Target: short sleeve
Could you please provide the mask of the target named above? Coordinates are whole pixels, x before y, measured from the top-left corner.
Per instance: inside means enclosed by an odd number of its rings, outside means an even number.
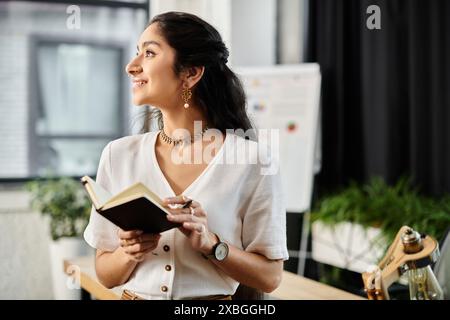
[[[252,195],[243,219],[242,240],[245,251],[257,253],[261,254],[272,260],[280,259],[285,260],[289,259],[287,247],[286,222],[286,211],[279,173],[268,175],[262,175]]]
[[[89,222],[84,232],[84,239],[91,247],[102,250],[109,251],[114,251],[119,246],[118,227],[99,214],[92,205]],[[96,182],[109,192],[113,194],[111,168],[111,147],[112,141],[103,149],[100,159],[96,177]]]

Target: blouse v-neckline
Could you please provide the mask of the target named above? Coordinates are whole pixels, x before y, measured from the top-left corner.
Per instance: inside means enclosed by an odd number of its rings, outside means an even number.
[[[158,160],[156,156],[156,142],[159,132],[152,135],[152,140],[150,144],[151,150],[151,159],[156,169],[157,173],[159,177],[166,187],[170,192],[172,196],[177,196],[160,167]],[[222,156],[225,144],[228,139],[228,134],[226,134],[223,142],[218,152],[197,177],[179,194],[181,195],[185,195],[191,191],[191,190],[207,173],[217,160],[218,158]]]

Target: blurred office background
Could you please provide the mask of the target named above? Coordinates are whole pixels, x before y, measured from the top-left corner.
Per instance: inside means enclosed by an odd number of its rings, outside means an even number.
[[[321,169],[315,179],[314,200],[346,186],[351,181],[366,183],[375,175],[394,185],[404,175],[408,175],[426,196],[440,197],[450,192],[450,130],[449,62],[450,50],[450,4],[444,0],[421,1],[399,0],[372,1],[316,0],[229,0],[59,1],[0,1],[0,299],[53,299],[49,246],[51,240],[48,221],[30,207],[30,195],[23,187],[28,181],[49,176],[67,176],[75,178],[85,174],[95,175],[101,150],[111,139],[140,132],[143,124],[141,114],[146,109],[133,106],[130,99],[130,84],[124,70],[126,63],[134,56],[137,40],[150,18],[157,13],[173,10],[191,12],[204,18],[220,31],[231,53],[229,61],[232,67],[319,62],[322,74],[322,103],[321,107],[322,153]],[[284,269],[298,273],[300,259],[303,263],[301,274],[319,280],[324,266],[311,258],[309,229],[303,226],[303,214],[288,213],[288,244],[291,256]],[[381,8],[381,29],[367,29],[367,9],[373,3]],[[300,252],[302,238],[307,243],[304,252]],[[349,273],[347,281],[356,281],[355,274]],[[80,10],[79,21],[69,20]],[[358,290],[359,282],[347,289]]]

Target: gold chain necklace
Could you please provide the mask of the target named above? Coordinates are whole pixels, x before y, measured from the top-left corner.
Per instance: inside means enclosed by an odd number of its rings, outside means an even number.
[[[175,146],[183,142],[185,142],[188,140],[187,138],[183,139],[184,138],[176,139],[172,138],[167,135],[164,130],[164,128],[163,127],[160,131],[160,135],[162,140],[166,143],[168,144],[172,144]],[[202,137],[204,134],[208,129],[207,125],[202,131],[201,133],[197,133],[194,137],[191,137],[190,142],[193,143],[197,137]]]

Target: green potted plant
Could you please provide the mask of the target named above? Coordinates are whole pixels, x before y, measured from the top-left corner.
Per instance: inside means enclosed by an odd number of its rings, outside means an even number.
[[[81,185],[78,181],[66,177],[60,178],[49,178],[41,180],[35,180],[26,184],[26,189],[31,193],[31,204],[32,208],[40,212],[49,222],[49,226],[51,239],[50,246],[50,256],[52,269],[53,287],[54,295],[55,299],[79,299],[80,294],[79,290],[71,290],[67,284],[69,280],[63,270],[63,260],[67,258],[71,258],[88,254],[88,248],[82,238],[82,234],[88,222],[91,205],[87,198]]]
[[[341,191],[323,198],[319,200],[311,214],[312,228],[312,255],[315,260],[354,271],[363,272],[369,265],[378,263],[401,226],[407,225],[419,231],[430,235],[438,240],[443,236],[450,223],[450,196],[447,195],[439,198],[426,197],[413,187],[410,180],[406,178],[401,179],[392,187],[379,178],[373,178],[367,184],[361,185],[353,183]]]

